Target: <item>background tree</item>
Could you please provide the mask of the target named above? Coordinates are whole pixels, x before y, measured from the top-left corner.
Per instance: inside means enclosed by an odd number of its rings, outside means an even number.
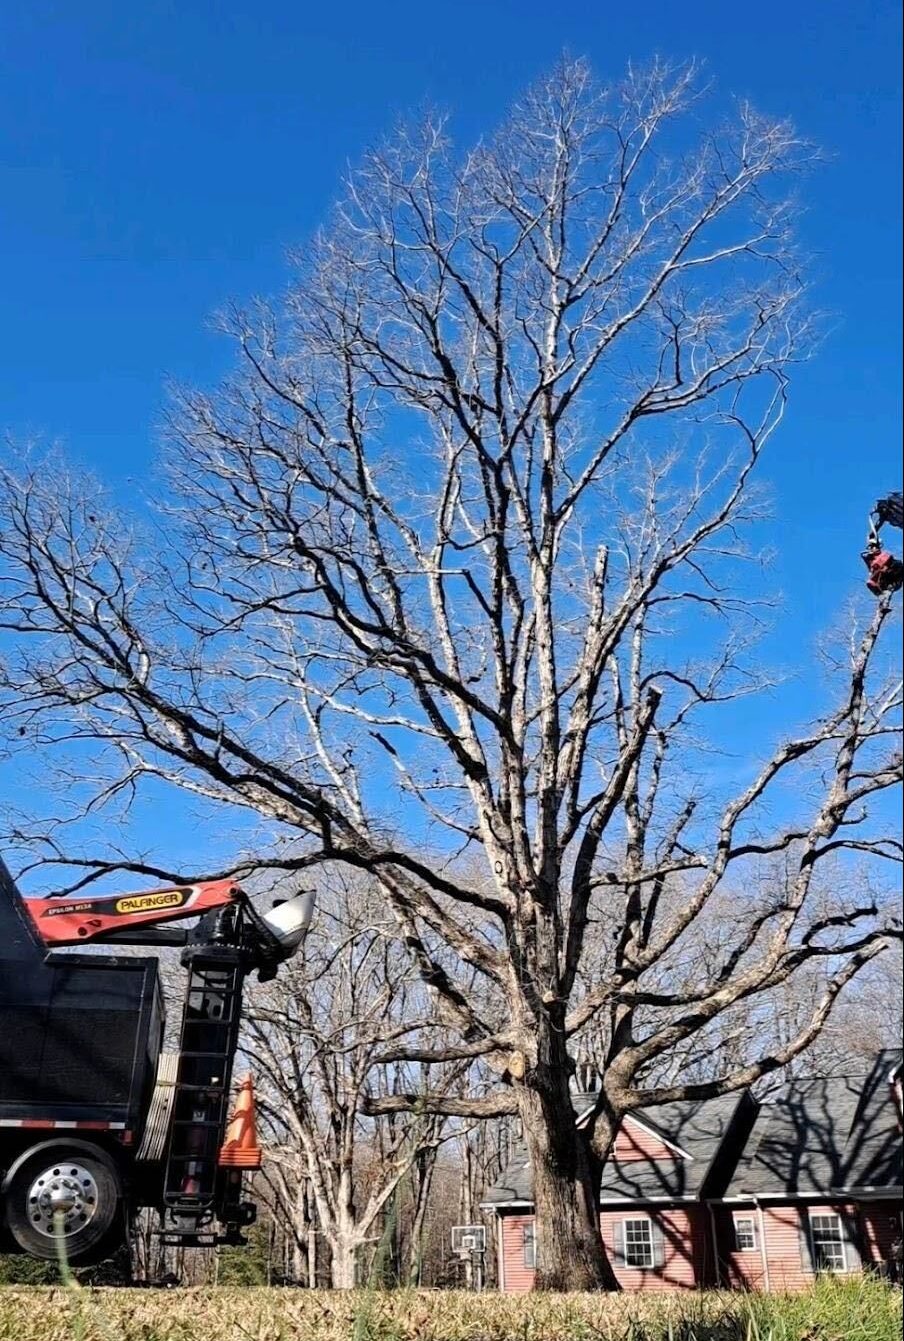
[[[306,939],[302,953],[271,982],[251,988],[242,1042],[258,1081],[258,1104],[267,1129],[268,1179],[273,1197],[272,1210],[291,1235],[294,1278],[316,1277],[316,1259],[311,1261],[311,1231],[314,1227],[327,1252],[332,1286],[345,1289],[368,1277],[369,1263],[406,1181],[416,1187],[415,1218],[425,1205],[435,1155],[444,1138],[444,1120],[433,1112],[415,1111],[376,1121],[363,1115],[363,1098],[413,1078],[380,1064],[388,1046],[423,1029],[425,995],[396,939],[384,903],[362,879],[336,880],[319,901],[318,919]],[[442,1089],[443,1075],[435,1076],[432,1084]]]
[[[900,693],[880,650],[892,603],[882,599],[817,692],[816,719],[750,764],[716,773],[707,746],[732,731],[732,705],[767,685],[750,650],[760,614],[747,544],[763,511],[752,482],[784,409],[788,370],[810,340],[788,196],[794,176],[812,155],[790,127],[740,105],[730,123],[702,132],[694,69],[655,65],[603,90],[583,63],[564,63],[526,95],[494,139],[455,160],[440,120],[402,131],[354,173],[333,221],[301,256],[285,303],[224,318],[241,354],[237,373],[214,395],[185,392],[173,416],[164,539],[143,541],[104,514],[96,487],[51,478],[40,465],[4,477],[1,624],[17,645],[3,671],[3,714],[13,741],[70,757],[74,742],[106,771],[84,807],[104,807],[160,782],[261,817],[287,841],[267,860],[288,871],[333,863],[374,875],[435,1004],[431,1028],[392,1049],[400,1066],[483,1059],[501,1083],[492,1095],[431,1097],[433,1111],[466,1117],[519,1113],[534,1169],[539,1286],[612,1285],[597,1222],[598,1175],[621,1114],[634,1107],[741,1087],[790,1062],[820,1033],[840,992],[885,946],[890,929],[870,896],[826,913],[814,875],[830,852],[898,860],[901,848],[881,795],[900,782]],[[821,995],[791,1037],[702,1081],[652,1079],[661,1060],[710,1036],[728,1011],[746,1010],[817,963],[826,967]],[[117,865],[165,878],[189,874],[109,852],[79,854],[59,826],[22,828],[43,861],[76,863],[75,888]],[[573,1131],[570,1089],[576,1038],[602,1016],[609,1038],[596,1110],[583,1132]],[[676,983],[683,943],[725,897],[733,915],[719,955]],[[588,930],[603,909],[618,931],[603,962],[588,956]],[[422,1093],[372,1096],[372,1113],[423,1108]],[[790,872],[774,890],[762,864],[783,854]]]

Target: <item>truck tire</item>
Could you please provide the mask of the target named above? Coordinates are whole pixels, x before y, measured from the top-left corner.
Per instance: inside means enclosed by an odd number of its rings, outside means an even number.
[[[21,1154],[7,1173],[2,1189],[6,1226],[20,1250],[33,1257],[50,1261],[62,1255],[73,1267],[100,1260],[117,1247],[117,1227],[123,1222],[120,1210],[122,1187],[116,1164],[106,1151],[88,1142],[61,1139],[43,1142]]]

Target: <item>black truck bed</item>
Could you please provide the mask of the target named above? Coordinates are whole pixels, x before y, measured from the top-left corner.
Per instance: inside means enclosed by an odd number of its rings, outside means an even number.
[[[137,1134],[150,1097],[161,1040],[162,1003],[157,959],[145,957],[60,951],[48,955],[33,928],[5,866],[0,861],[0,1129],[33,1124],[95,1124]]]

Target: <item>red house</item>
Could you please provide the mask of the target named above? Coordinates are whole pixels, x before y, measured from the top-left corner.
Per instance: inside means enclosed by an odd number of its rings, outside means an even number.
[[[887,1264],[902,1227],[902,1132],[898,1096],[900,1091],[901,1051],[882,1052],[868,1077],[800,1080],[789,1083],[776,1101],[761,1108],[723,1197],[711,1206],[720,1250],[719,1279],[725,1284],[768,1289],[797,1289],[811,1282],[816,1272],[850,1273]]]
[[[699,1103],[674,1104],[625,1117],[603,1174],[600,1199],[600,1228],[618,1280],[624,1289],[679,1289],[718,1285],[770,1289],[800,1287],[818,1271],[851,1271],[888,1262],[892,1243],[901,1233],[902,1157],[899,1108],[901,1051],[881,1054],[869,1077],[793,1082],[772,1102],[759,1106],[748,1092]],[[530,1165],[522,1150],[485,1195],[482,1206],[495,1220],[500,1289],[510,1292],[532,1288],[536,1253]],[[578,1123],[594,1099],[589,1095],[577,1099]]]
[[[741,1149],[756,1117],[756,1106],[747,1094],[736,1094],[700,1103],[678,1103],[626,1117],[616,1138],[613,1153],[603,1172],[600,1203],[601,1229],[619,1283],[626,1289],[693,1288],[715,1278],[715,1254],[708,1208],[709,1198],[721,1196],[733,1170],[730,1152]],[[528,1291],[533,1283],[535,1252],[531,1173],[526,1155],[517,1156],[485,1196],[482,1207],[495,1215],[500,1289],[507,1291]],[[577,1101],[587,1111],[595,1097],[587,1094]]]

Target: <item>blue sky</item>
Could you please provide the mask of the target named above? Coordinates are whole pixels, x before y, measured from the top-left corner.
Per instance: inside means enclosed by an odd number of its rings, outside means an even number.
[[[819,304],[838,314],[837,328],[818,358],[797,373],[789,418],[766,469],[777,500],[775,585],[788,595],[776,642],[788,664],[807,661],[811,640],[862,582],[858,556],[867,508],[876,494],[900,485],[901,5],[884,0],[768,0],[755,6],[651,0],[643,5],[460,0],[452,3],[306,5],[288,0],[158,1],[128,5],[105,0],[13,1],[0,12],[0,428],[61,439],[78,458],[115,482],[144,475],[152,461],[166,378],[203,384],[214,381],[230,351],[204,324],[224,299],[277,291],[286,280],[285,250],[311,233],[335,195],[343,167],[400,114],[429,101],[452,109],[454,134],[463,144],[492,129],[518,91],[564,49],[589,56],[603,77],[654,54],[702,57],[722,93],[749,97],[767,112],[790,116],[830,157],[806,188],[805,241],[815,257]],[[806,704],[811,693],[803,674],[784,705],[792,713]]]

